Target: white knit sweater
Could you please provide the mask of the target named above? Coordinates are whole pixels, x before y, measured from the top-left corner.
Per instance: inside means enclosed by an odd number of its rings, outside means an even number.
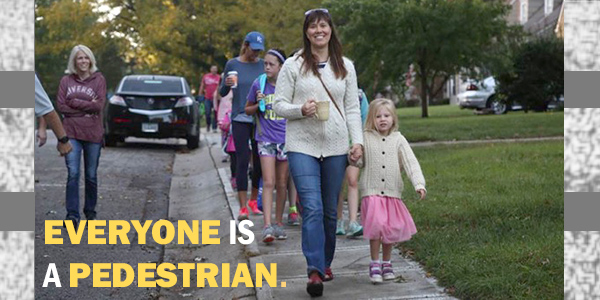
[[[344,116],[343,119],[333,103],[330,104],[329,120],[325,121],[320,121],[313,117],[303,117],[301,109],[302,105],[310,98],[314,98],[318,101],[331,101],[325,89],[319,79],[311,71],[304,73],[302,69],[303,58],[296,55],[286,60],[278,76],[275,97],[274,110],[277,115],[287,119],[286,136],[286,150],[294,152],[298,152],[318,158],[347,154],[349,147],[349,133],[353,143],[362,144],[363,139],[359,103],[355,69],[351,61],[344,57],[343,61],[348,72],[346,79],[336,79],[333,70],[329,64],[320,70],[322,79],[334,98]]]
[[[374,195],[394,197],[402,199],[401,194],[403,190],[403,182],[401,176],[401,169],[404,169],[413,184],[415,190],[421,189],[425,189],[425,180],[418,162],[411,148],[404,136],[399,132],[394,132],[387,136],[380,135],[377,131],[364,131],[364,168],[362,171],[359,185],[359,189],[362,197]]]

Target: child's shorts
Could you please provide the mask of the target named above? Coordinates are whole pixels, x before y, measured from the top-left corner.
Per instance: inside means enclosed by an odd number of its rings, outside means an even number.
[[[285,143],[274,143],[258,141],[257,143],[258,149],[258,155],[262,157],[276,157],[277,160],[282,161],[287,161],[287,154],[285,150]]]

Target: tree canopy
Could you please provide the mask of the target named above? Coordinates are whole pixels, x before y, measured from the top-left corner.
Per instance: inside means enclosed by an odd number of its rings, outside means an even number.
[[[495,67],[507,60],[502,58],[507,45],[509,29],[505,17],[509,10],[508,6],[499,1],[485,2],[481,0],[458,0],[450,1],[428,0],[327,0],[324,5],[331,7],[334,15],[338,16],[337,22],[350,56],[354,57],[356,66],[359,72],[359,80],[371,88],[367,90],[372,94],[386,86],[402,84],[401,76],[408,71],[410,64],[414,64],[418,82],[421,84],[422,116],[428,117],[427,107],[430,96],[437,94],[451,75],[461,73],[472,73],[484,69]],[[440,84],[436,85],[434,79],[442,79]]]
[[[246,33],[252,31],[260,31],[265,35],[266,46],[282,48],[288,53],[302,45],[302,24],[305,10],[321,6],[321,0],[296,1],[290,0],[263,1],[253,0],[234,1],[230,0],[147,0],[143,1],[125,0],[36,0],[36,69],[50,94],[54,94],[66,68],[69,52],[76,44],[84,44],[90,47],[98,60],[98,66],[107,78],[108,89],[114,88],[123,75],[134,73],[168,74],[184,76],[196,88],[201,74],[208,71],[211,65],[215,64],[222,68],[227,60],[237,56]]]

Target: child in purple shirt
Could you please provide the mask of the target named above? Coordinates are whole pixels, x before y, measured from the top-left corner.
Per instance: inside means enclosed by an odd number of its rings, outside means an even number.
[[[286,120],[276,115],[273,109],[275,86],[279,72],[285,60],[285,53],[278,49],[270,49],[266,54],[264,60],[264,67],[265,73],[257,78],[252,85],[248,94],[245,109],[247,115],[256,115],[258,120],[255,131],[255,138],[257,142],[263,178],[263,210],[264,226],[262,236],[262,242],[269,243],[276,239],[286,239],[287,235],[283,229],[283,212],[285,204],[287,185],[289,175],[287,157],[285,149],[285,136]],[[271,225],[271,212],[274,187],[277,191],[276,210],[276,224]]]

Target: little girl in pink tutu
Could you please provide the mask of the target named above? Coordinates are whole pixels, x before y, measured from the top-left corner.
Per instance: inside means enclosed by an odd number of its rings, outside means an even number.
[[[393,102],[387,99],[376,99],[370,103],[369,111],[364,132],[364,166],[359,185],[362,198],[361,211],[364,238],[370,240],[371,263],[369,268],[371,281],[375,283],[395,279],[391,261],[391,254],[394,243],[409,240],[416,230],[412,217],[401,199],[403,184],[401,176],[401,168],[407,173],[416,191],[420,195],[420,199],[424,199],[426,194],[424,177],[419,164],[405,137],[398,130],[398,119]],[[381,244],[383,249],[383,261],[378,260]]]

